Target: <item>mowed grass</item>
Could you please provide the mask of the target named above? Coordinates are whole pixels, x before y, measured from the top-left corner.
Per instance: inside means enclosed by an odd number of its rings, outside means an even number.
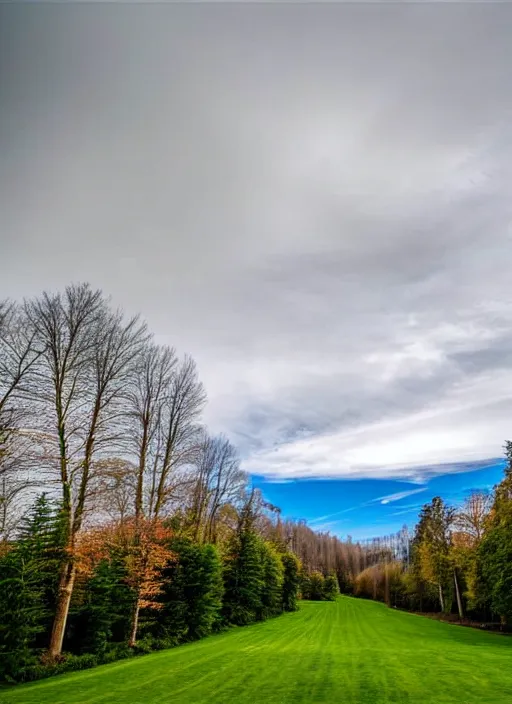
[[[446,624],[389,609],[380,604],[343,597],[334,603],[303,602],[299,612],[249,627],[237,629],[171,650],[0,691],[0,703],[5,704],[257,704],[373,704],[397,702],[459,704],[512,703],[512,638]]]

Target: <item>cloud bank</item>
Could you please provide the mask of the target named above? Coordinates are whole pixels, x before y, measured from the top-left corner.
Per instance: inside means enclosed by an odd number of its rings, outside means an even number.
[[[7,6],[1,8],[0,173],[2,252],[2,295],[22,296],[82,278],[102,287],[127,309],[143,313],[160,339],[195,355],[210,397],[206,420],[214,432],[225,432],[239,445],[246,470],[275,479],[302,477],[394,477],[418,481],[428,473],[458,471],[460,465],[497,457],[511,431],[512,289],[510,281],[512,202],[512,87],[510,33],[511,5],[321,5],[289,6]]]

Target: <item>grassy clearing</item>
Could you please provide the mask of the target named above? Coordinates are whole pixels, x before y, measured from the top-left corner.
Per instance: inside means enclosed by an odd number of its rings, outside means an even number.
[[[299,613],[289,614],[261,624],[235,630],[175,649],[14,688],[0,692],[0,704],[233,704],[384,704],[399,702],[414,704],[505,704],[512,701],[512,638],[459,627],[388,609],[381,604],[342,597],[335,603],[305,602]]]

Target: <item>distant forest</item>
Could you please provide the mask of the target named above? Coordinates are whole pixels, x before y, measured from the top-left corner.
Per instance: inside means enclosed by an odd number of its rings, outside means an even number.
[[[0,302],[0,681],[15,683],[86,667],[195,640],[234,625],[240,626],[298,609],[298,599],[334,600],[339,592],[380,600],[391,606],[508,624],[512,619],[512,443],[506,443],[508,463],[505,476],[492,495],[474,493],[456,510],[437,498],[423,508],[413,535],[405,527],[398,535],[357,543],[314,531],[303,522],[283,519],[279,508],[268,503],[241,469],[236,449],[224,436],[210,436],[200,417],[207,399],[193,360],[168,347],[156,345],[144,322],[114,309],[104,295],[84,283],[22,302]]]

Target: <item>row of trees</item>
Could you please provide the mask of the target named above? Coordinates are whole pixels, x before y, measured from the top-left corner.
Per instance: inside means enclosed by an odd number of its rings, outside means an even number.
[[[88,666],[136,653],[197,639],[230,625],[244,625],[296,610],[301,581],[300,562],[293,553],[281,551],[276,545],[263,539],[255,530],[255,511],[251,502],[241,510],[236,528],[224,546],[197,541],[186,527],[170,520],[146,522],[137,530],[133,520],[99,525],[83,531],[73,557],[76,574],[64,642],[65,650],[73,655],[54,660],[46,650],[58,597],[59,571],[65,546],[61,512],[58,507],[42,494],[22,523],[17,539],[5,547],[0,559],[0,675],[8,681],[25,681],[71,668]]]
[[[421,510],[414,534],[405,553],[396,550],[396,543],[384,541],[388,545],[378,561],[360,572],[352,583],[355,594],[412,610],[438,612],[447,614],[456,613],[460,619],[467,618],[482,621],[498,620],[502,627],[512,623],[512,442],[506,442],[507,465],[504,477],[491,494],[474,491],[459,508],[450,507],[440,497],[436,497]]]
[[[73,285],[58,293],[46,293],[22,303],[0,302],[0,659],[5,677],[25,679],[61,668],[103,661],[131,652],[194,639],[231,624],[242,625],[295,609],[305,575],[318,569],[325,576],[353,571],[355,548],[326,535],[317,535],[301,522],[282,521],[279,509],[267,503],[250,486],[233,445],[224,437],[211,437],[200,420],[206,397],[192,358],[180,358],[172,348],[156,345],[143,322],[113,309],[103,294],[87,285]],[[332,576],[321,592],[328,599],[337,589]]]

